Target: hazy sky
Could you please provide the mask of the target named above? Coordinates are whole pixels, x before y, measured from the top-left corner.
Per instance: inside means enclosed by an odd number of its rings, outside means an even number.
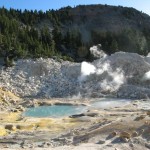
[[[129,7],[133,7],[150,15],[150,0],[0,0],[0,7],[5,6],[6,8],[10,8],[25,9],[30,9],[45,10],[43,11],[50,9],[58,9],[65,6],[75,6],[81,4],[101,4],[116,5],[116,6],[120,5]]]

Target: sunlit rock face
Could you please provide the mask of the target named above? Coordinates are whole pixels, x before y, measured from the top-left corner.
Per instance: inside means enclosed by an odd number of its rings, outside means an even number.
[[[117,97],[132,98],[144,98],[149,97],[149,83],[144,81],[150,77],[149,75],[150,65],[145,59],[146,58],[137,54],[133,53],[118,52],[118,53],[113,54],[110,56],[104,57],[100,59],[95,60],[90,66],[89,68],[93,68],[93,72],[86,76],[86,80],[81,84],[82,88],[81,92],[84,91],[83,93],[86,93],[87,95],[100,96],[103,94],[111,94],[119,96]],[[86,69],[87,67],[88,66],[84,65]],[[81,75],[82,78],[82,74],[85,74],[83,72]]]
[[[86,62],[78,63],[73,63],[65,61],[57,62],[56,60],[50,59],[25,60],[18,60],[15,66],[6,70],[2,69],[0,71],[0,78],[1,82],[0,85],[21,96],[28,97],[44,97],[48,98],[55,97],[99,97],[107,95],[120,97],[123,98],[148,98],[150,95],[150,64],[149,57],[140,56],[140,55],[133,53],[117,52],[110,56],[106,56],[98,59],[91,63]]]

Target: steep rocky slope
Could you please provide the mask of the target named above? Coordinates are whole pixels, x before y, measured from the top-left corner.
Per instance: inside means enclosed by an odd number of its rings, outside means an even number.
[[[47,98],[56,97],[71,97],[75,96],[88,97],[95,97],[108,96],[108,95],[127,98],[146,98],[150,96],[150,90],[149,83],[150,77],[149,73],[150,69],[149,57],[141,56],[135,53],[116,52],[118,53],[113,54],[110,56],[105,56],[90,63],[85,62],[79,63],[72,63],[65,61],[58,62],[58,61],[51,59],[24,60],[17,61],[15,66],[10,68],[0,70],[0,79],[1,81],[0,86],[5,88],[21,96],[30,97],[43,97]]]
[[[91,31],[101,32],[108,31],[106,32],[118,33],[126,29],[141,31],[145,28],[149,28],[150,18],[148,15],[141,12],[133,8],[121,7],[122,6],[115,7],[117,6],[101,5],[85,5],[81,6],[78,6],[74,8],[68,8],[68,13],[72,19],[71,20],[70,22],[68,21],[63,22],[67,31],[69,26],[70,31],[76,29],[80,31],[85,42],[89,42],[91,39]],[[66,11],[66,9],[61,9],[57,11],[61,13],[62,13]]]

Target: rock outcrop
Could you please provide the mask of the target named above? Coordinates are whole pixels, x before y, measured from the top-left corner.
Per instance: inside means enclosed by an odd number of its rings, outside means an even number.
[[[135,53],[116,52],[110,56],[103,57],[94,61],[95,62],[89,63],[84,62],[82,63],[73,63],[66,61],[59,62],[55,60],[51,59],[42,59],[42,58],[35,60],[18,60],[15,66],[7,69],[2,68],[0,71],[0,79],[1,81],[0,86],[3,87],[16,94],[25,97],[43,97],[47,98],[56,97],[71,97],[76,95],[83,97],[99,97],[110,94],[111,95],[124,98],[148,98],[150,95],[150,88],[149,83],[150,78],[149,74],[150,68],[150,58],[148,57],[141,56]]]

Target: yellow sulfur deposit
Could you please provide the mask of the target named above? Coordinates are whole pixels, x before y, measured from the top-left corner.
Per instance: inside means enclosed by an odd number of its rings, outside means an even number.
[[[7,132],[5,128],[4,127],[0,127],[0,136],[3,136],[7,135]]]

